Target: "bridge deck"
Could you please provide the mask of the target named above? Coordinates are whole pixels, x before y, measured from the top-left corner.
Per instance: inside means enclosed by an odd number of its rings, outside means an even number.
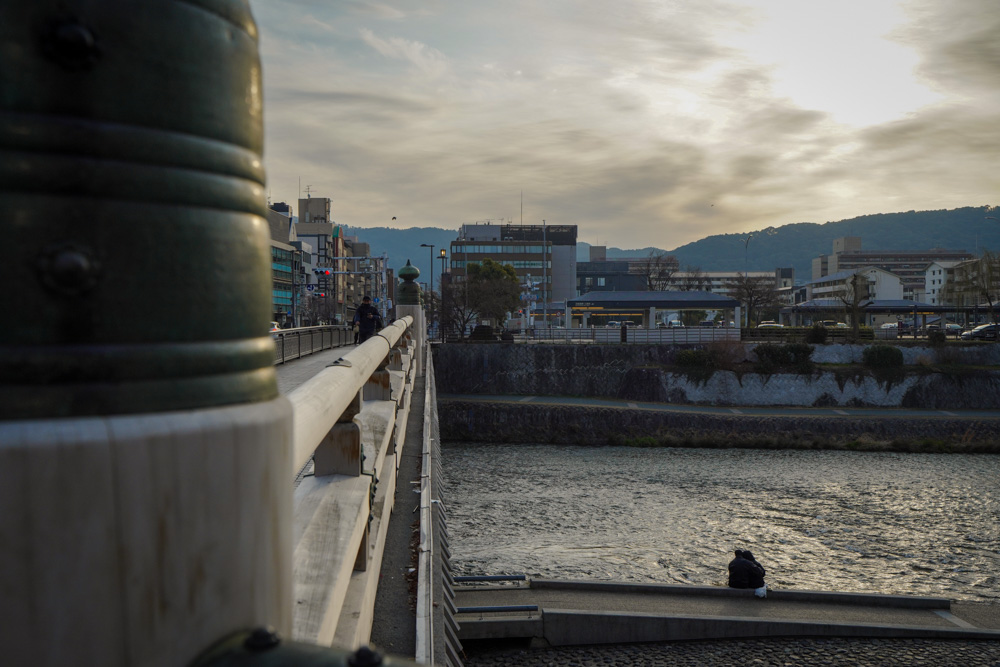
[[[455,591],[462,640],[525,637],[543,638],[555,646],[561,645],[752,637],[836,636],[847,637],[1000,638],[1000,606],[952,603],[947,599],[802,591],[770,591],[767,599],[756,599],[751,591],[714,587],[551,581],[536,580],[525,586],[461,586]],[[501,612],[462,611],[473,607],[537,605],[539,611]]]

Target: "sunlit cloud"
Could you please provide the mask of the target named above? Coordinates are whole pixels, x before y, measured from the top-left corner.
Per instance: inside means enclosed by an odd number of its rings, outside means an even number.
[[[617,246],[672,248],[712,233],[732,233],[803,221],[824,221],[897,210],[949,208],[989,203],[997,192],[996,161],[1000,141],[1000,4],[990,0],[813,0],[653,0],[462,3],[454,2],[334,3],[281,0],[251,0],[260,29],[264,74],[265,157],[272,199],[296,202],[300,177],[318,195],[332,197],[334,218],[351,226],[377,225],[406,209],[406,225],[454,228],[473,220],[520,217],[520,192],[524,192],[524,221],[578,224],[583,241],[614,231]]]

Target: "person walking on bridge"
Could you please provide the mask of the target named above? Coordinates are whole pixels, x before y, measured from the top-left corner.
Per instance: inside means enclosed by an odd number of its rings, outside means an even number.
[[[380,329],[384,326],[381,316],[377,309],[371,303],[371,298],[366,295],[362,301],[362,305],[356,309],[352,323],[358,325],[359,331],[359,335],[358,344],[363,343]]]

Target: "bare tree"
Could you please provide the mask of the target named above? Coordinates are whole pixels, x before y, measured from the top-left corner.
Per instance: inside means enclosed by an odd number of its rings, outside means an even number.
[[[871,291],[867,275],[861,271],[857,271],[847,281],[845,289],[838,297],[844,306],[850,321],[853,339],[858,339],[865,308],[870,302]]]
[[[679,268],[679,263],[676,257],[661,251],[650,253],[641,265],[641,272],[645,279],[647,291],[665,291],[673,284],[675,275]]]
[[[767,277],[758,277],[741,274],[730,281],[729,290],[733,297],[741,302],[746,309],[748,318],[748,327],[758,322],[762,311],[776,308],[780,305],[774,279]]]
[[[709,278],[700,267],[688,265],[684,271],[684,280],[679,282],[678,288],[683,291],[709,291],[711,286]]]
[[[942,290],[942,300],[961,307],[977,307],[985,302],[994,322],[998,322],[998,316],[994,307],[1000,299],[1000,254],[985,250],[979,258],[964,263],[955,267],[954,279],[948,282]]]

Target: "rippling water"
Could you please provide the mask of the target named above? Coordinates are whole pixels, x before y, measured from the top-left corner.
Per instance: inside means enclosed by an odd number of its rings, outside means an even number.
[[[726,566],[735,547],[749,548],[766,568],[772,587],[942,596],[960,600],[1000,601],[1000,456],[791,451],[605,448],[540,445],[492,445],[448,443],[443,449],[452,562],[456,574],[524,573],[531,577],[580,578],[725,586]]]

